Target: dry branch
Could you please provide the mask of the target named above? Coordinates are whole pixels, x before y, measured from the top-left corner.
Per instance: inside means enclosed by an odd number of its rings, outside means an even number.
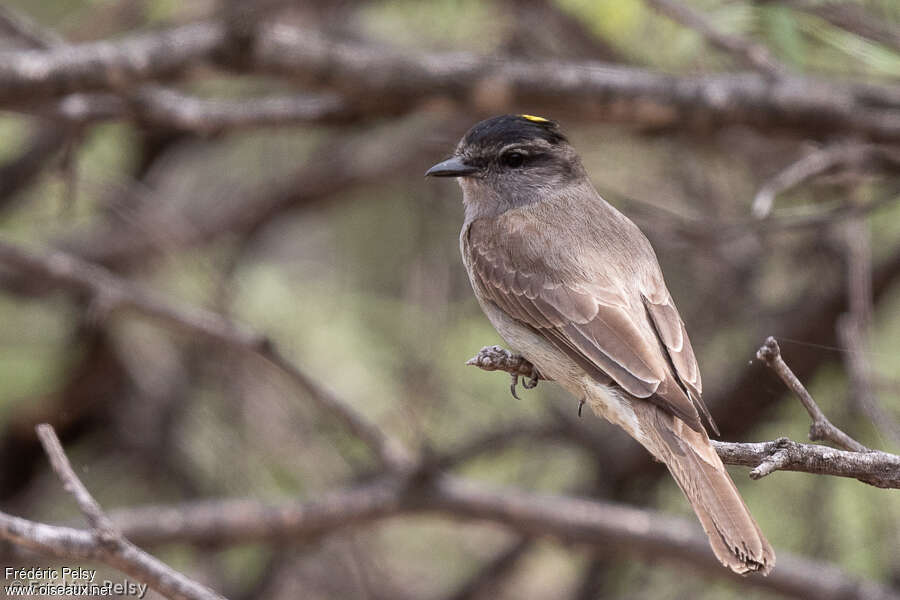
[[[59,49],[0,52],[0,105],[11,106],[45,101],[72,93],[98,91],[123,93],[136,83],[166,79],[192,66],[212,62],[225,69],[263,71],[285,75],[316,86],[331,88],[356,101],[356,109],[370,115],[403,113],[434,97],[450,98],[476,112],[508,111],[510,107],[531,107],[576,117],[600,119],[648,127],[706,129],[731,125],[748,125],[767,130],[784,130],[814,137],[847,134],[884,141],[900,139],[900,95],[895,88],[856,84],[833,84],[803,77],[783,77],[776,81],[754,73],[697,77],[680,77],[586,61],[530,62],[498,59],[465,53],[410,53],[332,37],[318,31],[301,29],[282,24],[261,26],[247,51],[236,60],[225,24],[209,22],[129,36],[114,42],[95,42]]]
[[[238,100],[210,99],[193,96],[171,89],[147,84],[130,94],[97,93],[71,94],[60,99],[26,109],[37,114],[82,124],[109,120],[132,119],[143,125],[204,134],[253,127],[317,123],[341,123],[355,119],[358,115],[345,100],[334,94],[303,94],[271,96]]]
[[[662,557],[695,565],[708,572],[725,575],[709,552],[705,539],[686,522],[616,505],[555,497],[534,496],[517,492],[489,492],[460,481],[439,476],[410,478],[390,474],[363,486],[329,496],[317,503],[274,506],[248,501],[197,504],[175,509],[154,509],[120,512],[114,521],[127,537],[145,544],[176,540],[211,543],[298,538],[320,535],[333,530],[405,512],[434,512],[452,517],[500,522],[524,534],[549,535],[570,542],[603,545],[615,544],[642,555]],[[164,304],[159,298],[117,279],[107,272],[58,252],[44,257],[30,254],[4,243],[0,245],[0,261],[6,266],[66,288],[103,295],[133,309],[150,314],[192,332],[207,335],[232,347],[258,349],[259,337],[248,333],[229,335],[236,327],[219,322],[219,316],[203,311],[188,311]],[[799,589],[814,590],[818,598],[835,598],[834,591],[858,590],[852,597],[890,598],[890,590],[855,580],[834,568],[794,559],[795,569],[789,560],[769,579],[754,579],[752,584],[797,594]],[[92,537],[81,532],[27,522],[3,515],[0,519],[6,537],[43,552],[51,552],[52,544],[35,544],[34,536],[41,533],[54,543],[67,538],[72,555],[87,558],[95,556],[86,544]]]
[[[803,385],[782,358],[779,345],[774,337],[769,337],[757,352],[757,358],[767,364],[782,380],[789,389],[794,392],[805,408],[813,422],[810,427],[809,438],[813,441],[828,441],[843,449],[854,452],[869,452],[869,449],[832,424]]]
[[[53,429],[48,425],[41,425],[36,429],[54,469],[66,488],[73,496],[92,527],[90,531],[47,525],[26,520],[0,512],[0,537],[23,547],[57,558],[84,560],[95,560],[115,568],[148,585],[163,595],[174,600],[225,600],[220,595],[174,570],[129,542],[113,524],[76,475],[69,462]]]
[[[226,41],[224,28],[220,26],[201,23],[134,35],[115,41],[101,41],[42,50],[0,51],[0,103],[7,105],[57,97],[70,93],[99,90],[108,91],[124,91],[134,84],[142,81],[166,79],[189,67],[201,64],[209,60]]]
[[[594,62],[528,62],[487,58],[465,53],[411,55],[360,43],[337,40],[314,31],[306,31],[281,25],[264,27],[256,45],[253,61],[257,67],[298,78],[308,84],[323,85],[375,101],[385,111],[393,105],[397,110],[428,97],[445,96],[483,112],[508,111],[511,106],[530,107],[570,115],[651,127],[706,128],[740,124],[767,129],[783,129],[816,137],[838,133],[849,133],[880,140],[900,140],[900,92],[894,88],[863,85],[837,86],[818,80],[790,76],[774,81],[756,74],[721,75],[701,77],[677,77]]]
[[[810,434],[812,440],[827,439],[850,451],[839,451],[817,445],[801,444],[783,438],[770,442],[751,443],[713,442],[717,452],[726,464],[754,467],[750,478],[758,479],[777,470],[786,470],[854,478],[877,487],[886,488],[900,488],[900,456],[869,450],[833,426],[783,360],[774,338],[769,338],[758,353],[758,357],[772,367],[792,390],[796,392],[813,419]],[[496,346],[484,347],[468,364],[489,371],[504,371],[515,375],[530,373],[532,366],[524,358]],[[477,438],[464,445],[450,456],[456,457],[450,464],[469,458],[487,447],[493,447],[507,439],[519,438],[516,425]],[[558,427],[535,427],[523,430],[539,435],[557,436],[560,432]]]
[[[783,437],[770,442],[750,443],[735,443],[712,440],[713,445],[725,464],[753,467],[749,475],[753,479],[759,479],[777,470],[784,470],[854,478],[877,487],[900,489],[900,456],[878,451],[856,452],[833,449],[822,445],[802,444]]]
[[[336,531],[408,513],[427,513],[458,519],[500,523],[521,534],[552,537],[565,542],[604,548],[612,547],[632,554],[678,562],[715,576],[733,577],[718,564],[698,526],[692,521],[613,503],[530,493],[510,488],[489,490],[479,485],[444,476],[409,481],[388,476],[314,500],[271,504],[250,500],[217,500],[170,506],[125,509],[112,513],[113,520],[129,538],[145,546],[176,541],[216,546],[257,541],[306,540]],[[817,598],[831,600],[900,598],[897,593],[885,587],[858,579],[832,565],[808,560],[781,551],[778,566],[769,577],[738,578],[744,585],[773,590],[798,598]]]

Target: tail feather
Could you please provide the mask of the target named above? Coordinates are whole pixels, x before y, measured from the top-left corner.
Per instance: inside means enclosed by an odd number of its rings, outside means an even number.
[[[698,432],[686,426],[678,419],[649,404],[635,403],[645,406],[636,407],[648,443],[648,448],[665,463],[693,508],[707,535],[714,553],[723,565],[740,574],[757,571],[767,575],[775,565],[774,551],[762,533],[705,433]]]

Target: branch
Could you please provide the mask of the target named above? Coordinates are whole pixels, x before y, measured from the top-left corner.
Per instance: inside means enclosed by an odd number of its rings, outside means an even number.
[[[758,479],[777,470],[786,470],[833,476],[851,477],[880,488],[900,488],[900,456],[869,450],[833,426],[780,356],[780,352],[773,338],[769,338],[757,356],[771,366],[792,390],[799,395],[814,421],[809,435],[812,440],[827,439],[850,451],[840,451],[816,445],[796,443],[783,437],[771,442],[741,443],[712,441],[723,463],[754,467],[750,474],[751,478]],[[471,458],[486,449],[496,450],[497,446],[527,434],[573,441],[559,426],[516,424],[477,436],[436,463],[452,465]],[[518,375],[531,373],[532,366],[526,359],[496,346],[483,348],[468,364],[489,371],[499,370]]]
[[[402,470],[409,465],[409,458],[400,442],[389,437],[350,405],[320,386],[310,377],[281,354],[268,338],[241,324],[233,322],[214,312],[190,306],[177,305],[151,290],[144,289],[116,276],[108,270],[59,251],[53,251],[43,255],[30,252],[0,240],[0,264],[24,276],[41,280],[60,288],[88,294],[92,301],[91,310],[98,316],[102,317],[116,310],[130,310],[192,335],[199,335],[240,352],[258,355],[281,370],[324,411],[335,416],[355,435],[370,447],[386,467]]]
[[[63,483],[66,490],[72,494],[91,526],[93,531],[86,531],[37,523],[0,512],[0,537],[43,554],[60,558],[80,560],[96,560],[115,568],[141,581],[168,598],[183,600],[225,600],[220,595],[174,570],[129,542],[113,524],[76,475],[70,464],[52,427],[46,424],[37,426],[37,433],[55,471]]]
[[[134,119],[142,124],[209,135],[222,131],[242,128],[307,123],[343,123],[356,119],[359,115],[345,100],[334,94],[301,94],[230,100],[200,98],[159,86],[143,85],[134,93],[119,95],[107,93],[71,94],[61,99],[26,109],[31,112],[81,124],[120,119]]]
[[[571,118],[600,119],[646,127],[673,127],[703,131],[733,125],[748,125],[767,130],[785,130],[818,138],[840,133],[878,140],[900,140],[900,95],[893,87],[857,84],[836,84],[800,77],[783,77],[776,81],[753,73],[696,77],[681,77],[589,61],[535,61],[503,60],[466,53],[416,53],[339,39],[314,31],[278,24],[261,26],[247,51],[236,60],[226,28],[222,23],[200,23],[107,41],[75,45],[62,49],[0,52],[0,105],[29,104],[78,92],[105,91],[119,92],[139,82],[166,79],[190,67],[210,62],[234,71],[268,72],[291,77],[312,85],[325,86],[358,103],[357,109],[371,116],[406,113],[430,99],[443,96],[480,113],[524,107],[563,113]]]
[[[776,373],[790,390],[794,392],[806,409],[813,422],[810,427],[809,438],[813,441],[828,441],[845,450],[864,453],[871,451],[832,424],[818,406],[810,394],[784,361],[781,355],[779,346],[775,338],[770,336],[765,343],[757,352],[757,358],[762,361]]]
[[[502,524],[524,536],[549,536],[566,543],[577,543],[599,548],[615,547],[643,557],[662,558],[722,577],[738,577],[722,569],[709,550],[707,540],[693,521],[612,503],[529,493],[513,489],[490,490],[455,478],[440,475],[412,479],[388,473],[360,485],[310,501],[271,504],[250,500],[224,500],[120,510],[111,515],[116,528],[130,539],[145,545],[172,543],[193,543],[211,547],[260,541],[306,540],[402,514],[429,513],[456,519],[487,521]],[[826,600],[899,598],[892,590],[856,578],[831,565],[806,560],[781,552],[778,569],[768,577],[739,578],[744,584],[801,598],[814,597]],[[42,553],[77,559],[102,559],[97,541],[90,532],[35,523],[0,513],[0,537]],[[105,559],[107,563],[126,571],[127,562]]]
[[[851,169],[881,168],[890,172],[900,172],[900,152],[895,148],[865,144],[841,142],[814,151],[789,166],[764,184],[758,191],[753,201],[752,212],[757,219],[762,219],[771,213],[776,196],[809,180],[838,168],[846,170]]]
[[[178,130],[209,134],[226,129],[269,125],[314,122],[323,123],[345,121],[354,116],[347,103],[333,94],[282,96],[255,98],[239,101],[202,99],[158,86],[146,85],[127,95],[105,94],[73,94],[48,104],[21,108],[27,111],[75,122],[79,125],[113,119],[134,118],[142,123]],[[52,31],[41,27],[26,16],[4,7],[0,7],[0,34],[4,31],[28,44],[33,49],[60,49],[67,43]]]
[[[433,479],[407,481],[389,477],[310,501],[269,504],[248,500],[226,500],[122,510],[113,514],[114,520],[130,538],[146,545],[176,542],[197,543],[215,547],[227,544],[260,541],[307,540],[329,533],[404,514],[425,512],[456,519],[498,522],[525,536],[549,536],[566,543],[577,543],[599,548],[611,547],[641,556],[659,558],[687,565],[708,574],[734,578],[744,585],[768,589],[799,598],[815,597],[821,600],[899,598],[897,594],[877,584],[860,580],[830,564],[813,562],[780,551],[778,568],[767,577],[738,577],[723,569],[708,549],[708,541],[693,521],[608,502],[530,493],[510,488],[490,490],[452,477],[440,476]]]
[[[220,25],[201,23],[133,35],[114,41],[103,41],[69,45],[45,50],[0,51],[0,104],[30,103],[37,99],[48,99],[76,92],[123,90],[140,81],[167,79],[190,66],[199,65],[211,59],[214,53],[227,44],[226,30]]]
[[[784,437],[770,442],[750,443],[736,443],[710,440],[725,464],[753,467],[750,473],[751,479],[757,480],[777,470],[783,470],[853,478],[880,488],[900,489],[900,456],[878,451],[860,452],[837,450],[825,446],[797,443]]]
[[[480,112],[508,111],[512,107],[535,107],[552,113],[558,111],[572,118],[600,119],[643,126],[701,130],[739,124],[768,129],[785,129],[815,137],[840,132],[881,140],[900,139],[900,96],[896,88],[852,85],[835,86],[824,81],[790,76],[774,81],[756,74],[680,77],[595,62],[497,60],[461,52],[442,54],[412,54],[333,38],[314,31],[305,31],[282,25],[272,25],[262,30],[252,62],[259,68],[295,77],[308,84],[325,85],[356,97],[369,98],[383,110],[399,109],[430,97],[445,96]]]
[[[788,69],[774,58],[765,46],[737,35],[728,35],[718,30],[704,15],[685,4],[672,0],[645,0],[646,3],[662,14],[700,34],[711,45],[735,56],[748,66],[769,77],[778,77],[787,73]]]
[[[48,424],[41,424],[36,427],[36,432],[54,471],[62,482],[65,490],[71,494],[101,543],[113,549],[123,541],[122,537],[96,501],[74,472],[57,436],[52,426]]]

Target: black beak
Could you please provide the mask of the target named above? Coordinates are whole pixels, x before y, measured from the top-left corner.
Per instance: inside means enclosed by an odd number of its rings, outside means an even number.
[[[457,177],[471,175],[479,170],[475,167],[465,164],[461,158],[454,156],[431,167],[425,174],[425,176],[444,177]]]

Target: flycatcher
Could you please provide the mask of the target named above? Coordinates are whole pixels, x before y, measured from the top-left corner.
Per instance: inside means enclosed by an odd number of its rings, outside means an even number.
[[[557,382],[596,413],[624,429],[667,466],[696,513],[720,562],[737,573],[757,571],[767,574],[775,564],[775,556],[711,444],[699,414],[716,430],[701,397],[701,377],[689,338],[667,287],[651,244],[634,223],[601,198],[589,180],[582,163],[554,121],[530,115],[504,115],[477,123],[460,141],[452,157],[428,169],[427,176],[456,177],[463,191],[465,219],[460,238],[462,258],[475,294],[486,316],[509,345],[535,366],[543,378]]]

